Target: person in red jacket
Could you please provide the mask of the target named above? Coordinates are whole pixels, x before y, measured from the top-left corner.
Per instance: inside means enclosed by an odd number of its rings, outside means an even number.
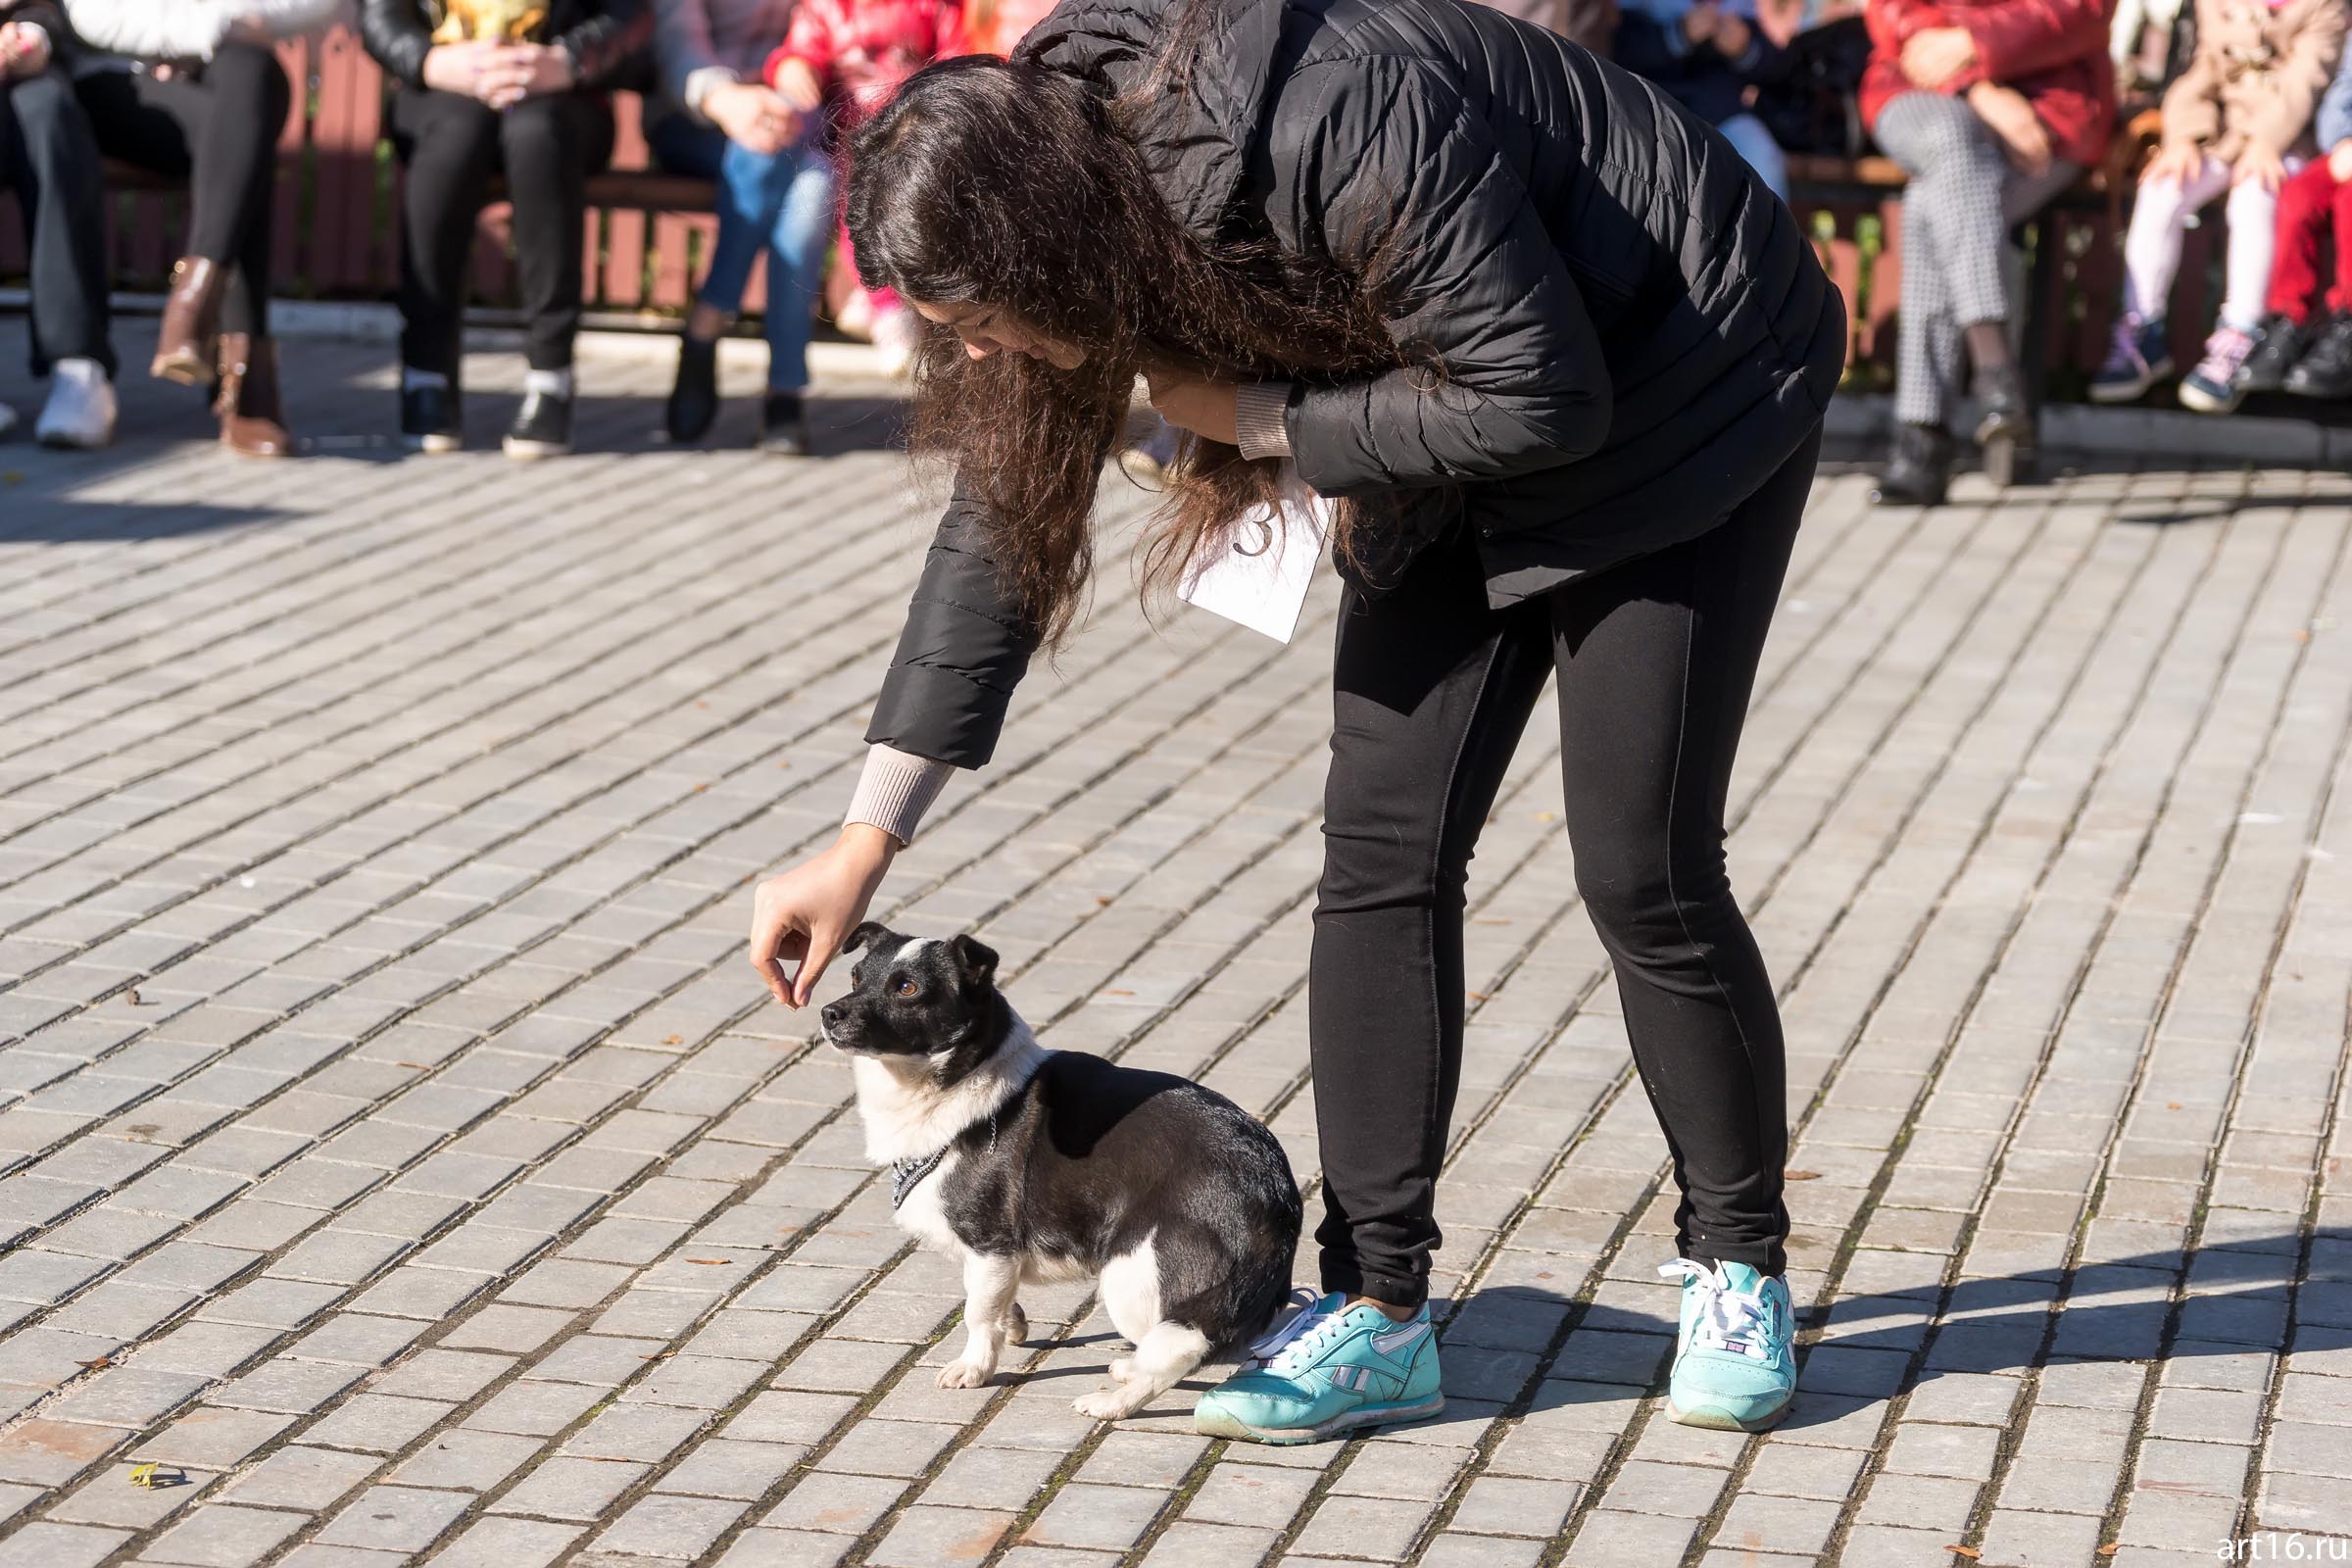
[[[888,103],[903,82],[924,65],[965,52],[962,0],[799,0],[786,38],[766,62],[765,80],[802,114],[827,110],[844,134]],[[872,338],[894,373],[905,368],[920,335],[920,324],[890,290],[866,290],[863,301]],[[846,227],[838,239],[843,263],[855,267]]]
[[[1893,455],[1879,479],[1876,495],[1883,501],[1934,505],[1943,499],[1955,448],[1948,421],[1966,357],[1984,412],[1975,433],[1989,474],[2002,485],[2030,475],[2035,447],[2034,421],[2010,346],[2002,252],[2006,230],[2049,201],[2103,157],[2114,120],[2114,87],[2104,0],[1871,0],[1865,13],[1875,49],[1861,89],[1861,113],[1880,144],[1911,175],[1903,206],[1903,257]]]

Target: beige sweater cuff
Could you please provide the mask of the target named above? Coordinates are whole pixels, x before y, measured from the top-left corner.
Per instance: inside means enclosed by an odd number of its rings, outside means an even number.
[[[1236,423],[1239,449],[1245,459],[1256,460],[1289,456],[1291,448],[1284,416],[1293,383],[1286,381],[1263,381],[1239,385],[1236,394]]]
[[[955,765],[897,750],[881,743],[869,746],[863,769],[844,821],[876,825],[905,845],[910,843],[920,819],[956,771]]]

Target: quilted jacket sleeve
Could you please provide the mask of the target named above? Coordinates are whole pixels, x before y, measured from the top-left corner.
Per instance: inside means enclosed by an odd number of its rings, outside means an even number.
[[[992,758],[1011,697],[1042,638],[1001,578],[988,541],[983,508],[960,483],[931,544],[865,739],[961,767],[979,767]]]
[[[220,43],[237,13],[217,0],[68,0],[66,11],[77,37],[94,49],[137,58],[185,60],[209,57]]]
[[[1957,17],[1976,44],[1978,76],[1996,82],[2011,81],[2105,52],[2109,35],[2106,0],[2009,0],[2003,4],[1973,8]]]
[[[360,28],[366,50],[387,74],[400,82],[413,86],[421,85],[424,57],[433,45],[421,10],[415,0],[361,0]]]
[[[577,85],[594,90],[611,85],[639,63],[653,31],[654,18],[649,0],[605,0],[584,8],[591,13],[551,40],[570,56]]]
[[[1594,330],[1580,293],[1515,169],[1457,88],[1427,62],[1391,56],[1353,59],[1297,73],[1284,93],[1310,93],[1312,113],[1276,113],[1276,180],[1290,185],[1297,230],[1345,266],[1375,265],[1392,286],[1391,333],[1435,355],[1441,373],[1417,367],[1351,381],[1302,386],[1286,411],[1290,447],[1302,480],[1325,496],[1509,477],[1571,463],[1598,449],[1610,424],[1612,393]]]
[[[1939,6],[1929,0],[1867,0],[1864,14],[1866,26],[1876,50],[1888,58],[1898,55],[1902,45],[1914,33],[1931,28],[1952,25],[1951,21]]]
[[[762,74],[770,85],[775,84],[780,68],[788,60],[800,60],[821,83],[828,81],[837,54],[835,32],[840,20],[834,0],[804,0],[796,6],[784,40],[769,56]]]

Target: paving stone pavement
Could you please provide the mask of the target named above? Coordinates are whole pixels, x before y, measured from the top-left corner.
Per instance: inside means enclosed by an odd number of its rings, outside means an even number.
[[[1631,1075],[1616,993],[1574,892],[1546,726],[1529,732],[1473,868],[1469,1049],[1442,1213],[1448,1408],[1442,1420],[1338,1446],[1258,1449],[1191,1433],[1193,1387],[1112,1429],[1071,1411],[1115,1348],[1080,1286],[1030,1295],[1023,1359],[984,1390],[934,1387],[959,1301],[951,1269],[903,1246],[845,1109],[845,1068],[756,989],[740,954],[750,881],[832,833],[927,524],[879,403],[849,385],[823,405],[818,461],[658,447],[659,354],[592,344],[580,457],[392,462],[383,350],[301,342],[287,356],[311,461],[254,466],[217,452],[188,394],[129,383],[140,436],[98,458],[0,449],[0,1568],[651,1564],[1220,1568],[1247,1563],[2186,1565],[2254,1531],[2352,1534],[2352,1203],[2344,1065],[2352,961],[2352,478],[2298,471],[2088,471],[1998,501],[1971,480],[1946,510],[1873,512],[1856,472],[1824,472],[1764,667],[1734,795],[1733,868],[1785,997],[1790,1045],[1792,1291],[1805,1309],[1800,1401],[1771,1436],[1709,1435],[1663,1418],[1672,1198],[1664,1145]],[[877,906],[917,930],[977,929],[1048,1043],[1198,1076],[1264,1115],[1313,1176],[1301,981],[1318,843],[1330,583],[1288,649],[1185,612],[1155,634],[1129,601],[1122,527],[1091,630],[1026,688],[997,765],[956,785]],[[471,415],[486,445],[517,372],[484,357]],[[0,394],[29,410],[21,321],[0,322]],[[181,1487],[129,1485],[146,1460],[185,1471]]]

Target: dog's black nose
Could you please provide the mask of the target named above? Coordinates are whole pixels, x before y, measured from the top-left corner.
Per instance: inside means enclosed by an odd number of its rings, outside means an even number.
[[[819,1012],[823,1022],[828,1026],[834,1026],[841,1022],[844,1012],[843,1004],[838,1002],[826,1004]]]

